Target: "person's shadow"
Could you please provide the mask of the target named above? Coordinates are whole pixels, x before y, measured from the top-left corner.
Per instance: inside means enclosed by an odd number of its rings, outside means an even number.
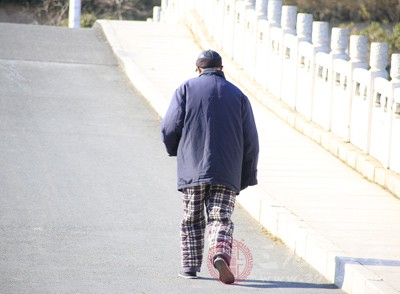
[[[310,289],[339,289],[333,284],[329,284],[311,283],[301,282],[279,281],[258,280],[250,279],[240,280],[230,285],[236,287],[262,288],[277,288]],[[211,280],[218,281],[218,279],[214,278],[202,277],[198,277],[198,279],[203,280]]]

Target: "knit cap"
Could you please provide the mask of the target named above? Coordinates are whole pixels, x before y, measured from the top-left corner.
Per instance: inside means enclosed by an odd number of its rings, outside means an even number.
[[[207,50],[202,52],[201,52],[196,62],[196,66],[202,68],[207,68],[222,67],[222,59],[220,55],[215,51],[211,50]]]

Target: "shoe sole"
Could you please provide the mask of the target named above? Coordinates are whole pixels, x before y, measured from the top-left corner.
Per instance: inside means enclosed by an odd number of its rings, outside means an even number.
[[[184,278],[187,279],[196,279],[199,277],[195,276],[190,276],[179,274],[178,273],[178,277]]]
[[[214,263],[215,268],[216,268],[219,273],[219,280],[224,283],[227,284],[231,284],[235,282],[235,278],[225,261],[222,259],[217,259]]]

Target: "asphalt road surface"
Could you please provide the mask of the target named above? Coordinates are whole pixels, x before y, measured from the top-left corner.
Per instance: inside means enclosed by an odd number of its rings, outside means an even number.
[[[278,242],[272,240],[238,206],[234,214],[235,238],[238,242],[236,260],[237,270],[248,267],[247,278],[233,285],[226,286],[216,280],[210,272],[205,261],[199,280],[187,280],[176,277],[179,270],[179,223],[182,215],[180,197],[175,185],[175,159],[167,157],[159,135],[159,118],[141,95],[133,89],[101,34],[93,29],[72,30],[63,28],[5,24],[0,24],[0,280],[0,293],[246,293],[251,292],[274,293],[342,293]]]

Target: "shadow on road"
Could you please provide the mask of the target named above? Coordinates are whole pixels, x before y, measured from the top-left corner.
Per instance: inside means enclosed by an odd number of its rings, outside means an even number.
[[[339,289],[333,284],[324,284],[312,283],[300,282],[280,281],[276,281],[254,280],[241,280],[229,286],[236,287],[261,288],[277,288],[310,289],[330,289],[334,290]],[[200,277],[199,276],[198,280],[211,280],[218,281],[216,278]]]

